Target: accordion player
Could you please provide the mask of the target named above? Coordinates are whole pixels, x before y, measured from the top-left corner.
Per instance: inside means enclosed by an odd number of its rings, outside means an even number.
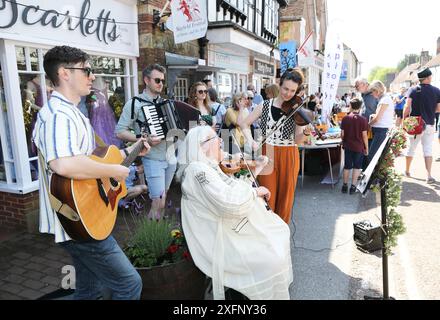
[[[146,121],[146,127],[148,134],[155,135],[160,138],[165,139],[169,130],[180,129],[187,132],[193,124],[197,124],[200,115],[200,111],[190,105],[180,101],[168,100],[163,100],[163,101],[156,103],[145,101],[141,108],[144,114]]]

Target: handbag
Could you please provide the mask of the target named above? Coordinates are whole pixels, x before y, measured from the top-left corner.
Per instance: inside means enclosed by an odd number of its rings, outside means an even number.
[[[406,118],[405,119],[403,125],[404,130],[410,135],[417,135],[421,134],[424,130],[426,125],[424,121],[421,116],[411,116]]]

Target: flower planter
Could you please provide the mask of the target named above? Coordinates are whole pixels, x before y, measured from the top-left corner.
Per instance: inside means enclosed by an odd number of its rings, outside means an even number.
[[[145,268],[136,268],[142,278],[143,286],[141,297],[141,300],[201,300],[204,298],[205,288],[205,275],[195,266],[193,262],[184,259],[184,260],[168,265]]]

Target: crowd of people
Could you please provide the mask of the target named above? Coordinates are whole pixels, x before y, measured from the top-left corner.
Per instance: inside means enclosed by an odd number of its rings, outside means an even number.
[[[298,147],[306,141],[312,133],[310,126],[298,124],[284,106],[294,98],[305,99],[304,76],[299,68],[289,69],[281,76],[279,85],[273,84],[266,87],[264,99],[251,84],[245,92],[234,93],[229,107],[220,101],[210,81],[196,82],[191,86],[186,102],[199,112],[198,125],[191,129],[180,144],[171,144],[155,135],[145,136],[146,117],[141,107],[146,103],[155,105],[163,101],[161,96],[165,83],[166,69],[158,64],[149,65],[142,71],[143,93],[125,102],[118,120],[114,127],[114,138],[125,146],[120,151],[122,158],[127,158],[134,149],[139,147],[143,150],[136,162],[129,168],[116,164],[99,163],[89,158],[97,143],[93,123],[79,109],[82,97],[90,95],[95,78],[87,54],[76,48],[61,46],[49,50],[44,57],[44,69],[55,88],[48,102],[40,110],[33,135],[33,139],[41,155],[40,172],[46,173],[49,179],[51,172],[73,179],[89,179],[112,178],[118,181],[126,181],[129,188],[128,199],[147,192],[151,201],[151,207],[146,218],[153,220],[163,219],[171,184],[174,178],[181,184],[181,213],[182,225],[192,258],[197,267],[212,280],[214,299],[225,299],[225,288],[232,288],[249,299],[289,299],[289,287],[293,278],[290,251],[290,222],[300,161]],[[408,175],[415,146],[422,140],[426,159],[433,156],[429,143],[434,131],[435,111],[440,107],[440,91],[430,85],[427,70],[418,74],[422,84],[406,94],[402,93],[393,101],[382,82],[374,81],[370,84],[364,79],[357,79],[355,86],[361,97],[346,96],[340,109],[350,108],[341,124],[345,161],[343,192],[355,193],[354,186],[361,170],[372,157],[384,139],[388,130],[399,122],[394,123],[394,114],[399,118],[421,114],[427,126],[423,134],[411,140],[406,170]],[[112,290],[114,299],[139,299],[142,285],[139,276],[112,236],[102,241],[75,242],[63,229],[49,199],[51,195],[44,179],[40,179],[40,232],[55,234],[55,240],[71,254],[76,269],[77,279],[75,297],[79,299],[93,299],[98,297],[100,288],[104,286]],[[246,154],[260,153],[262,161],[246,175],[239,178],[222,170],[222,161],[234,158],[245,162]],[[321,110],[320,93],[308,97],[306,107],[318,118]],[[222,139],[224,130],[231,133],[231,143],[225,144]],[[349,171],[353,169],[352,186],[348,189]],[[432,182],[429,160],[427,160],[428,182]],[[421,107],[430,102],[429,112]],[[372,131],[372,137],[368,140],[368,131]]]

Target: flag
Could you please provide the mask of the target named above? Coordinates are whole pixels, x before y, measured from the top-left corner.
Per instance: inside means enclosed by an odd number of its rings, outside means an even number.
[[[298,62],[299,66],[303,67],[307,67],[313,65],[314,63],[313,58],[314,60],[314,52],[313,39],[312,34],[313,36],[313,31],[311,31],[307,36],[303,43],[298,49],[297,56],[298,54]]]
[[[208,24],[206,1],[204,0],[181,0],[179,1],[175,0],[171,1],[172,23],[169,24],[172,28],[174,35],[175,44],[186,42],[204,37],[206,35]]]
[[[322,88],[323,97],[322,118],[323,122],[329,123],[331,114],[337,91],[341,74],[344,56],[343,45],[338,30],[331,26],[328,29],[326,37],[326,45],[324,55],[325,55],[324,62],[324,68]]]

